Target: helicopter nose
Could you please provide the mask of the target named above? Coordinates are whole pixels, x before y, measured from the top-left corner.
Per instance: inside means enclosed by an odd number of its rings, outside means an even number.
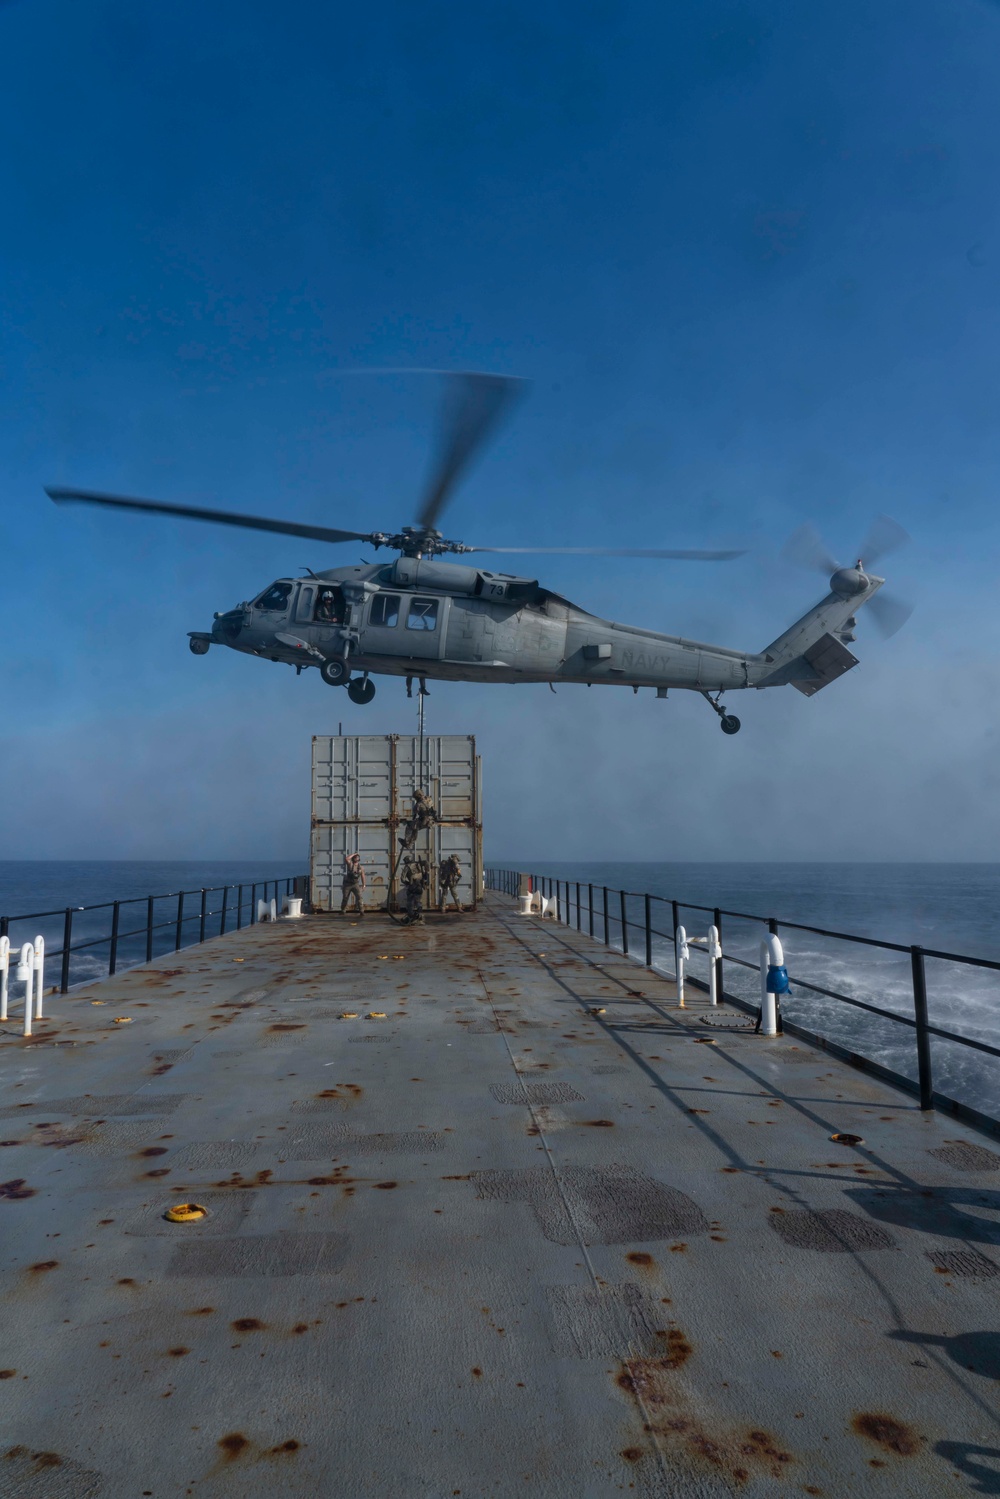
[[[212,638],[219,643],[229,643],[236,639],[241,631],[243,623],[243,611],[241,607],[233,610],[215,614],[212,629]]]

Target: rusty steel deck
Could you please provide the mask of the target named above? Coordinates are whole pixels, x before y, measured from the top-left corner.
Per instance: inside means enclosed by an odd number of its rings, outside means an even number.
[[[175,1496],[594,1496],[955,1495],[1000,1493],[1000,1432],[996,1412],[1000,1157],[970,1130],[804,1045],[707,1024],[704,998],[679,1012],[671,984],[570,930],[515,916],[513,903],[493,896],[475,917],[432,918],[422,930],[319,916],[236,933],[54,1001],[35,1041],[20,1040],[16,1016],[2,1037],[3,1125],[0,1493],[20,1499],[169,1499]],[[187,1200],[209,1209],[202,1221],[171,1225],[163,1212]]]

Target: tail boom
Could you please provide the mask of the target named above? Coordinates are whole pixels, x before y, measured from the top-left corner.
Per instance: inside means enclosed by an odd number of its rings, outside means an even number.
[[[790,684],[806,696],[811,696],[858,664],[858,659],[847,647],[847,642],[853,641],[854,614],[883,586],[884,579],[867,576],[865,589],[846,597],[836,591],[831,593],[767,647],[752,664],[749,685],[758,689]]]

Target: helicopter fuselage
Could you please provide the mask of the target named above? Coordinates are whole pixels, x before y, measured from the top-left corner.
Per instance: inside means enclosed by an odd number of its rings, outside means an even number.
[[[202,654],[212,642],[296,668],[342,659],[350,674],[383,674],[418,678],[489,682],[565,682],[713,692],[785,684],[813,692],[857,662],[847,649],[854,612],[883,582],[860,574],[850,595],[837,590],[763,652],[740,651],[612,622],[591,614],[530,579],[424,558],[401,556],[391,563],[336,568],[304,578],[280,578],[253,601],[217,617],[211,633],[192,632],[192,649]]]

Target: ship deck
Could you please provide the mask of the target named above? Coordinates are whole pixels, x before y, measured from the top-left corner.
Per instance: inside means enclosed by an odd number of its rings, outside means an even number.
[[[955,1495],[1000,1493],[998,1290],[1000,1157],[972,1131],[800,1041],[762,1039],[697,995],[680,1011],[672,984],[576,931],[516,916],[513,902],[491,894],[476,915],[431,917],[421,929],[322,916],[246,929],[52,1000],[35,1039],[21,1040],[16,1010],[1,1038],[3,1283],[0,1493],[22,1499],[172,1499],[176,1496],[594,1496]],[[177,1201],[202,1204],[205,1218],[173,1225],[162,1216]]]

